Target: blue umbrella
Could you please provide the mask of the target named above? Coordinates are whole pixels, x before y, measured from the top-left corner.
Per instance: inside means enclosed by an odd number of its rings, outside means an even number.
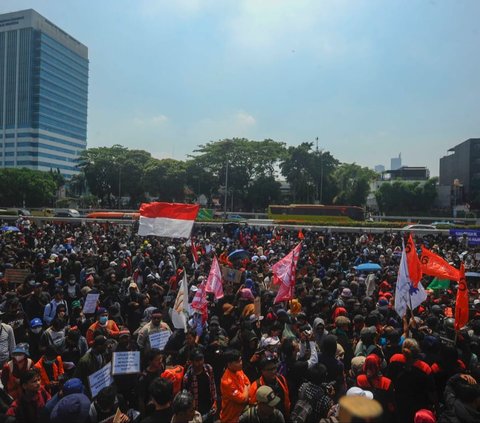
[[[245,258],[249,257],[249,252],[243,249],[237,249],[229,254],[228,257],[229,260],[233,260]]]
[[[364,263],[360,265],[353,267],[358,271],[370,271],[381,270],[381,266],[379,264],[370,262],[368,263]]]
[[[8,231],[17,232],[21,230],[15,226],[4,226],[0,228],[0,230],[6,232]]]

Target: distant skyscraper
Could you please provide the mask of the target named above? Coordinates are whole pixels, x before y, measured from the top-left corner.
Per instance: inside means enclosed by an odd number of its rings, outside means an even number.
[[[390,170],[396,170],[402,167],[401,152],[398,157],[399,158],[391,158],[391,163]]]
[[[374,168],[374,170],[375,172],[380,174],[384,172],[385,170],[385,166],[383,165],[376,165]]]
[[[22,167],[45,171],[58,168],[63,175],[68,178],[78,172],[76,165],[80,152],[86,148],[88,84],[88,76],[89,64],[87,47],[33,10],[29,9],[0,15],[0,167]]]

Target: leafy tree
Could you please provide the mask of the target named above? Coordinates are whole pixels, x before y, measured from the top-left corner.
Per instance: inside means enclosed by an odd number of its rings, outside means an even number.
[[[184,190],[186,182],[186,166],[185,162],[172,159],[151,159],[146,165],[144,171],[143,183],[144,188],[152,196],[156,196],[162,201],[175,201],[180,202],[184,201]]]
[[[370,190],[370,182],[376,179],[377,175],[374,171],[365,167],[362,167],[354,163],[349,164],[344,163],[335,169],[333,175],[337,188],[337,193],[333,201],[335,204],[344,205],[351,205],[364,206]]]
[[[279,202],[281,196],[280,185],[273,176],[261,176],[252,183],[248,190],[247,204],[249,209],[255,209],[258,211],[264,211],[269,204],[275,204]]]

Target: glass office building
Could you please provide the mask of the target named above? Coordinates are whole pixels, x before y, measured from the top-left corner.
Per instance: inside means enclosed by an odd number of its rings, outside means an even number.
[[[80,152],[86,148],[88,85],[88,73],[89,67],[87,47],[76,40],[47,19],[31,9],[0,15],[0,163],[2,168],[22,167],[45,171],[58,169],[67,179],[78,172],[76,165]]]

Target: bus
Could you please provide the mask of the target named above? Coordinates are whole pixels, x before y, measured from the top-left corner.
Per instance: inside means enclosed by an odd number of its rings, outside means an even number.
[[[303,222],[311,222],[332,221],[347,222],[351,220],[356,221],[361,221],[365,220],[365,211],[362,207],[356,206],[323,205],[309,204],[292,204],[288,205],[270,205],[268,208],[268,215],[269,219],[278,220],[287,220]]]
[[[99,212],[92,212],[87,214],[85,218],[92,219],[111,219],[132,220],[139,220],[139,212],[130,213],[126,212],[116,211],[101,211]]]

